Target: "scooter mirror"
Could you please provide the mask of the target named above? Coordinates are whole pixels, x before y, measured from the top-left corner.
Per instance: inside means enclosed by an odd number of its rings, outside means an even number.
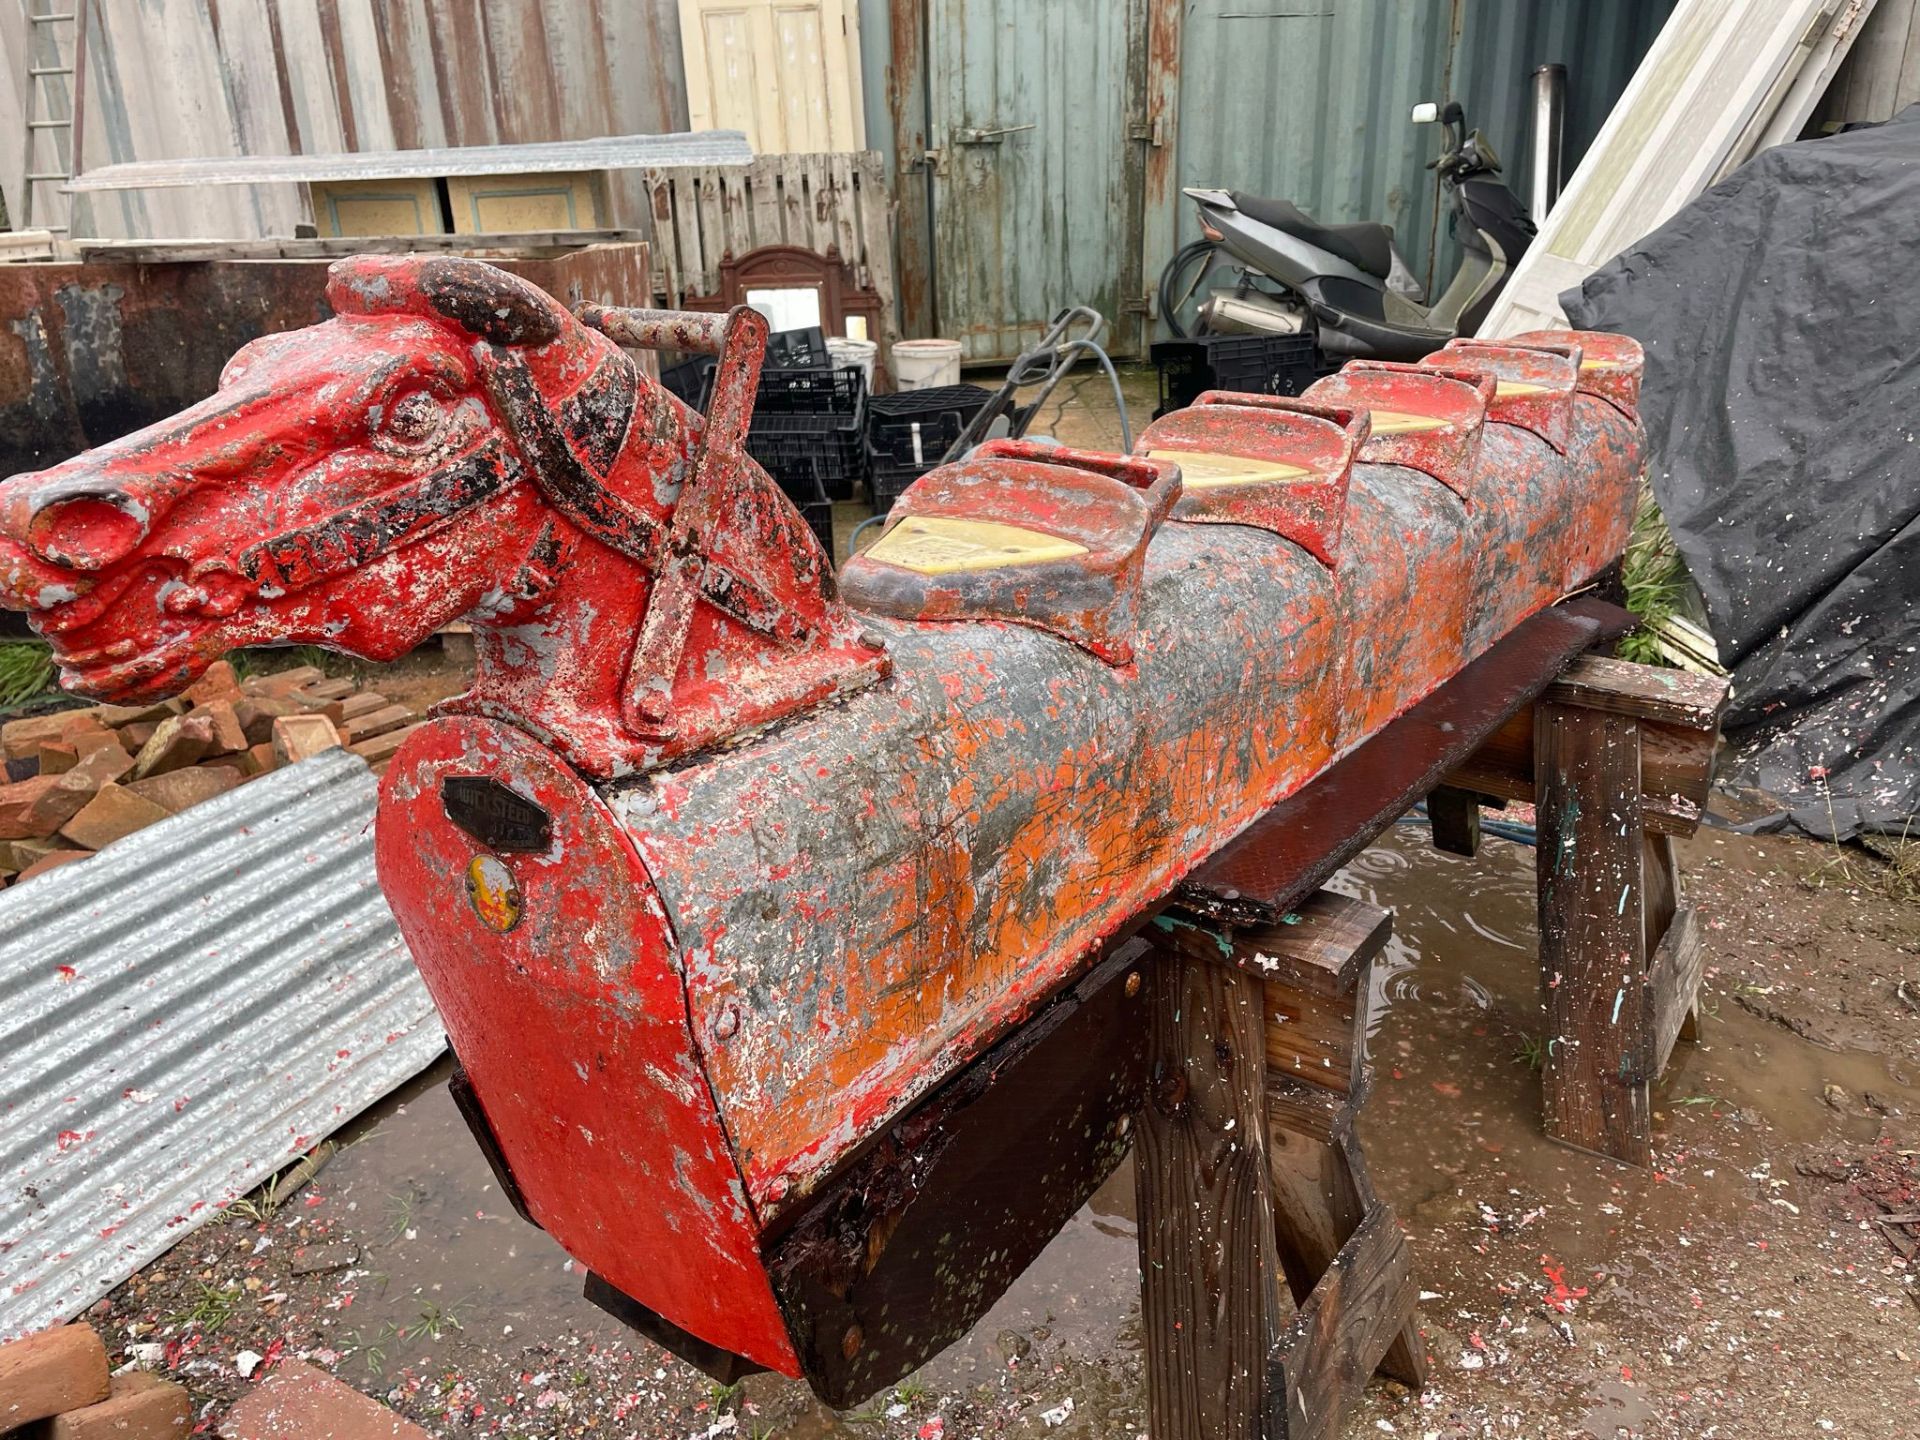
[[[1439,106],[1433,102],[1424,102],[1413,107],[1411,118],[1412,123],[1418,124],[1435,123],[1439,117]]]

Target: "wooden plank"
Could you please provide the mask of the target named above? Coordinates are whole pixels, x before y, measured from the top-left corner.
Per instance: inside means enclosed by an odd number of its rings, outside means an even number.
[[[1176,891],[1180,904],[1235,924],[1269,922],[1286,914],[1432,789],[1587,647],[1631,628],[1631,615],[1603,602],[1580,598],[1531,616],[1434,692],[1288,799],[1275,806],[1198,867]]]
[[[1541,961],[1548,1014],[1548,1043],[1543,1075],[1547,1134],[1568,1144],[1645,1167],[1651,1161],[1651,1122],[1648,1093],[1652,1020],[1646,976],[1642,900],[1642,822],[1639,789],[1639,721],[1584,707],[1541,704],[1535,738],[1538,840],[1536,854]]]
[[[1305,989],[1282,981],[1268,980],[1263,985],[1266,1026],[1266,1057],[1270,1075],[1283,1076],[1344,1095],[1358,1082],[1361,1048],[1355,1042],[1354,992],[1336,996]]]
[[[1285,1440],[1331,1440],[1343,1434],[1344,1418],[1390,1347],[1417,1295],[1406,1244],[1390,1207],[1377,1206],[1340,1251],[1275,1348],[1276,1369],[1285,1376]]]
[[[1164,943],[1196,959],[1234,964],[1264,979],[1282,980],[1327,996],[1347,996],[1354,990],[1361,970],[1384,947],[1392,931],[1391,913],[1349,897],[1322,890],[1306,898],[1298,907],[1271,925],[1221,927],[1177,908],[1163,913],[1153,921]]]
[[[1659,834],[1686,837],[1697,831],[1709,797],[1718,733],[1651,721],[1640,721],[1642,813],[1647,828]],[[1501,799],[1531,801],[1537,788],[1533,765],[1535,717],[1531,706],[1513,715],[1480,746],[1447,773],[1444,784]]]
[[[1726,679],[1686,671],[1646,665],[1599,655],[1583,655],[1547,688],[1545,699],[1702,730],[1716,729],[1729,698],[1730,686]]]
[[[1351,1134],[1354,1117],[1372,1090],[1372,1068],[1362,1065],[1357,1082],[1346,1094],[1302,1083],[1296,1080],[1269,1073],[1265,1103],[1270,1136],[1282,1131],[1331,1143]]]
[[[426,722],[422,721],[400,729],[390,730],[373,738],[348,745],[350,751],[377,766],[391,758],[408,738]]]
[[[902,301],[896,285],[894,256],[896,223],[896,206],[885,176],[883,158],[878,151],[867,151],[851,159],[848,193],[852,200],[861,237],[860,246],[871,288],[882,298],[881,335],[868,337],[881,343],[880,360],[884,369],[902,333],[901,311]]]
[[[1649,965],[1648,983],[1651,993],[1653,1039],[1651,1077],[1663,1072],[1675,1045],[1695,1013],[1695,1005],[1704,965],[1704,930],[1695,907],[1683,906],[1675,915]]]
[[[1481,836],[1479,796],[1473,792],[1442,785],[1429,794],[1426,804],[1435,847],[1441,851],[1471,858],[1477,855]]]
[[[696,174],[697,250],[697,272],[690,270],[688,284],[697,286],[695,294],[710,295],[718,291],[720,262],[727,247],[727,226],[723,217],[724,195],[723,176],[717,168]],[[683,263],[688,263],[687,253],[683,251]]]
[[[780,219],[779,242],[812,248],[809,204],[812,188],[811,173],[820,157],[793,155],[774,157],[779,163],[778,175]],[[769,243],[762,238],[759,243]]]
[[[1291,1107],[1273,1104],[1292,1083],[1269,1077],[1269,1159],[1279,1259],[1296,1304],[1304,1306],[1341,1251],[1378,1203],[1350,1122],[1330,1137],[1291,1128]],[[1410,1306],[1399,1333],[1377,1364],[1384,1373],[1416,1389],[1425,1381],[1424,1350]]]
[[[744,191],[748,206],[749,251],[765,245],[783,243],[784,218],[780,194],[780,181],[787,156],[762,156],[744,175]],[[744,255],[748,251],[738,251],[735,256]]]
[[[1154,985],[1147,1103],[1143,1110],[1136,1144],[1136,1186],[1150,1433],[1158,1440],[1260,1440],[1268,1433],[1267,1366],[1277,1330],[1279,1274],[1266,1155],[1261,995],[1258,982],[1237,970],[1162,951],[1147,983]]]
[[[383,709],[364,715],[344,724],[344,738],[349,747],[362,741],[368,740],[409,724],[418,718],[415,712],[405,705],[391,705]]]

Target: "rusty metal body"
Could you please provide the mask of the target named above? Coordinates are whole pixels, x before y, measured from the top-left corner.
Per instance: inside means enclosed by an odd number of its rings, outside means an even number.
[[[738,447],[758,366],[756,317],[570,316],[526,287],[466,262],[355,261],[335,276],[337,322],[242,353],[221,396],[174,423],[0,489],[0,594],[52,635],[71,683],[115,698],[166,693],[233,644],[307,640],[384,658],[461,613],[479,636],[477,684],[401,750],[385,780],[377,847],[383,882],[468,1074],[485,1131],[527,1211],[609,1286],[707,1347],[809,1378],[838,1404],[891,1381],[985,1305],[1123,1149],[1128,1057],[1088,1058],[1087,1036],[1125,1034],[1124,1008],[1088,974],[1104,947],[1235,835],[1621,553],[1640,467],[1632,342],[1559,333],[1522,346],[1456,346],[1422,366],[1352,365],[1296,402],[1215,393],[1151,426],[1129,458],[1000,443],[915,484],[882,539],[834,581],[807,530]],[[1006,1205],[968,1215],[991,1257],[975,1277],[918,1283],[897,1266],[939,1253],[926,1175],[977,1175],[998,1146],[1064,1154],[1017,1225]],[[720,353],[713,410],[696,418],[639,376],[607,338]],[[1018,1126],[958,1133],[1001,1074],[1047,1075]],[[1041,1032],[1074,1038],[1076,1066],[1025,1041]]]

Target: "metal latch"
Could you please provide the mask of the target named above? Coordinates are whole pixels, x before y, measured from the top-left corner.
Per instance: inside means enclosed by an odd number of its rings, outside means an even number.
[[[953,143],[960,145],[997,145],[1003,143],[1003,138],[1008,135],[1036,129],[1036,122],[995,128],[957,128],[953,133]]]

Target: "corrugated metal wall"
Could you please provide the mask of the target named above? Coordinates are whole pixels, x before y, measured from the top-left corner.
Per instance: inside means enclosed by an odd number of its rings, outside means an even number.
[[[1531,71],[1554,60],[1569,65],[1568,172],[1585,148],[1669,12],[1674,0],[1274,0],[1185,0],[1181,5],[1174,200],[1182,214],[1145,216],[1145,273],[1150,284],[1173,247],[1196,233],[1177,188],[1189,185],[1221,185],[1291,198],[1328,222],[1380,219],[1394,225],[1411,263],[1424,275],[1452,269],[1451,243],[1437,234],[1437,184],[1424,165],[1437,153],[1437,132],[1409,124],[1408,113],[1419,100],[1459,97],[1507,162],[1508,173],[1524,189]],[[927,311],[912,293],[927,265],[915,227],[925,177],[903,169],[926,140],[919,44],[928,0],[866,0],[861,13],[869,143],[888,155],[901,203],[902,280],[906,323],[917,334]]]
[[[218,0],[81,0],[91,5],[83,167],[127,160],[234,154],[264,155],[538,141],[685,130],[687,122],[676,0]],[[291,186],[221,192],[151,191],[93,198],[75,233],[102,236],[250,236],[291,233],[300,201]],[[637,175],[615,185],[616,220],[644,223],[644,193]],[[20,63],[10,42],[0,61],[10,74]]]
[[[1531,72],[1537,64],[1559,61],[1570,67],[1566,170],[1571,171],[1672,7],[1672,0],[1613,0],[1605,5],[1539,0],[1193,0],[1186,12],[1182,55],[1178,162],[1182,185],[1215,185],[1292,199],[1326,223],[1376,219],[1391,224],[1410,265],[1426,282],[1450,272],[1453,251],[1439,238],[1438,184],[1424,166],[1440,152],[1438,132],[1408,123],[1417,102],[1459,98],[1500,154],[1509,180],[1525,199]]]

